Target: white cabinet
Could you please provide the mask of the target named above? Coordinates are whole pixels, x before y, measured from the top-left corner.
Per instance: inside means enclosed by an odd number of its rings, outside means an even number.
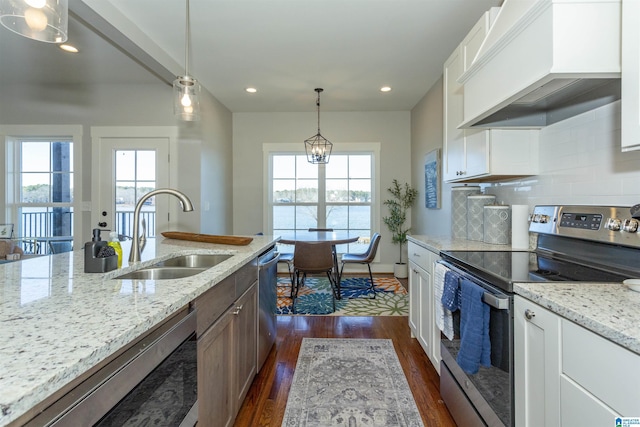
[[[435,368],[439,373],[440,361],[440,332],[435,323],[435,302],[433,288],[433,274],[434,264],[439,258],[439,254],[430,251],[410,241],[408,246],[409,258],[409,295],[410,303],[409,324],[413,336],[417,338]]]
[[[496,180],[521,176],[534,175],[538,173],[538,130],[458,129],[464,115],[464,86],[457,81],[474,59],[490,26],[491,20],[495,14],[494,10],[486,12],[444,64],[443,75],[443,109],[444,113],[443,134],[443,177],[445,182],[454,182]]]
[[[515,330],[514,345],[516,426],[561,426],[566,427],[590,425],[611,425],[615,416],[636,417],[640,400],[640,356],[534,303],[516,295],[515,300]]]
[[[621,141],[622,151],[640,150],[640,23],[640,3],[636,0],[622,0],[622,90],[623,96],[621,102]]]
[[[560,426],[559,410],[560,384],[560,317],[553,313],[517,295],[514,300],[514,363],[515,395],[515,425],[522,427],[535,427],[539,426],[554,427]]]

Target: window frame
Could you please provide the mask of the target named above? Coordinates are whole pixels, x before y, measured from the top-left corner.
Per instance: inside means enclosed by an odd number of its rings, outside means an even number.
[[[81,240],[83,227],[82,202],[83,187],[82,172],[82,139],[83,131],[81,125],[0,125],[0,140],[4,141],[4,150],[0,150],[0,172],[7,178],[4,186],[0,186],[0,199],[4,201],[6,207],[0,211],[0,222],[10,222],[16,224],[15,230],[19,230],[18,208],[26,205],[20,201],[20,180],[19,175],[21,171],[20,154],[18,144],[23,141],[46,141],[65,140],[73,143],[73,187],[74,195],[72,204],[52,202],[39,205],[45,207],[72,206],[74,214],[73,218],[72,231],[74,238],[74,247],[78,245]],[[14,237],[22,237],[17,235],[14,230]]]
[[[380,143],[343,143],[335,144],[332,151],[332,155],[357,155],[368,154],[372,155],[371,194],[371,234],[380,229],[381,224],[380,209],[380,185]],[[272,186],[273,182],[272,163],[271,159],[273,155],[305,155],[304,144],[276,143],[263,143],[263,169],[264,173],[263,186],[263,228],[267,234],[273,234],[273,190]],[[318,192],[324,194],[325,188],[325,181],[320,179],[319,173]],[[317,204],[320,210],[324,211],[328,205],[341,203],[328,203],[319,200]]]

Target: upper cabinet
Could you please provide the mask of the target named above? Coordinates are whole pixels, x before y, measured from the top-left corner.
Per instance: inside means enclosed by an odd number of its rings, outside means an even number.
[[[459,80],[462,75],[473,63],[484,41],[498,8],[494,8],[486,12],[444,64],[443,75],[444,94],[443,99],[444,120],[443,127],[443,179],[447,182],[476,182],[507,179],[538,174],[538,155],[537,142],[538,134],[537,130],[462,129],[458,127],[463,119],[465,101],[465,89]]]
[[[622,7],[622,89],[626,96],[622,98],[621,133],[621,139],[622,151],[640,150],[640,83],[639,79],[640,73],[640,3],[636,0],[623,0]]]
[[[621,51],[621,0],[505,0],[470,67],[465,70],[459,81],[464,87],[463,117],[459,125],[464,128],[477,127],[498,128],[515,127],[540,128],[620,99]],[[632,17],[624,17],[632,19],[633,25],[638,26],[637,13]],[[636,29],[635,45],[637,54],[638,38]]]

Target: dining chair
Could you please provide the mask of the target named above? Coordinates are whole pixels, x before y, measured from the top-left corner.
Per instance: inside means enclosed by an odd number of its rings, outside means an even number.
[[[292,288],[293,310],[295,314],[295,303],[300,287],[304,285],[304,282],[308,274],[319,274],[326,273],[328,279],[331,287],[332,301],[333,311],[335,311],[335,302],[337,290],[336,279],[333,272],[334,262],[332,250],[332,246],[330,242],[310,242],[296,241],[294,248],[294,255],[293,260],[295,281],[291,284],[296,288]]]
[[[341,298],[341,289],[363,289],[360,287],[355,287],[351,286],[347,287],[342,287],[341,282],[344,266],[349,263],[354,264],[366,264],[368,268],[370,279],[369,285],[365,289],[371,290],[372,294],[371,299],[375,299],[376,294],[374,284],[370,263],[374,260],[381,237],[380,233],[374,233],[370,240],[369,248],[363,253],[346,253],[342,255],[341,260],[342,265],[341,266],[340,273],[338,277],[338,292]]]
[[[67,241],[49,241],[48,243],[50,251],[53,254],[63,253],[66,252],[70,252],[73,250],[72,245],[72,243]]]

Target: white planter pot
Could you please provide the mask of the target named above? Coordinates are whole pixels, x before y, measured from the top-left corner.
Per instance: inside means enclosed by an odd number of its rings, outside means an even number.
[[[394,276],[397,278],[407,278],[408,276],[408,264],[406,263],[396,263],[394,266]]]

